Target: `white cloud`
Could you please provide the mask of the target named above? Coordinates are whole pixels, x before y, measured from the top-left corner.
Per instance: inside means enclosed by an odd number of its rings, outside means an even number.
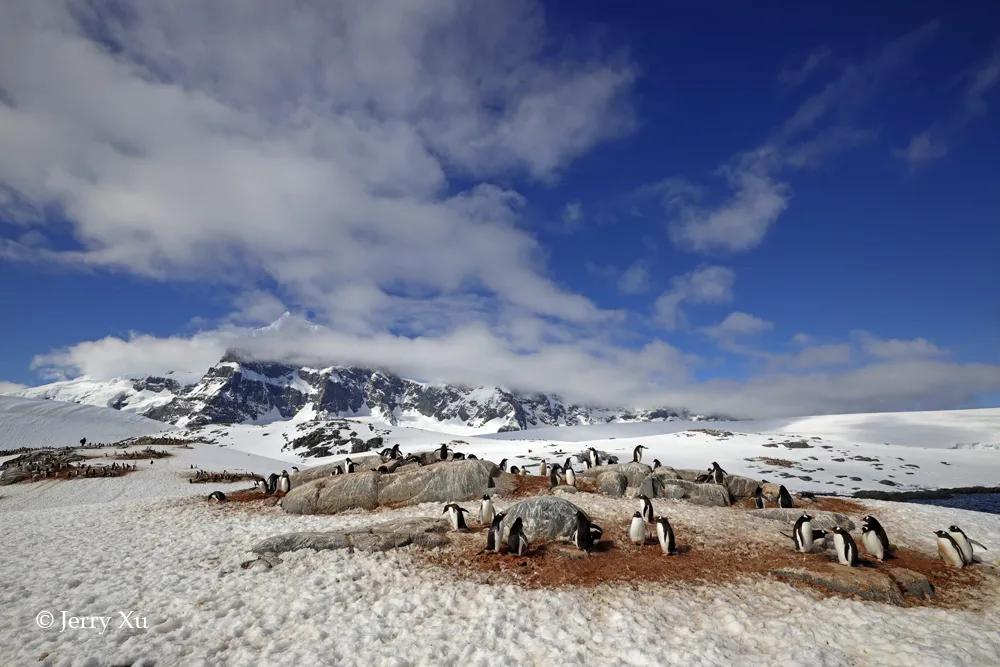
[[[784,68],[779,74],[779,82],[787,86],[799,86],[810,80],[817,72],[830,63],[833,53],[828,47],[821,47],[807,54],[806,58],[795,65]]]
[[[831,343],[828,344],[807,345],[792,353],[788,354],[766,355],[769,366],[773,369],[794,369],[813,370],[831,367],[845,366],[853,360],[854,352],[850,344],[842,343]]]
[[[741,337],[758,335],[773,328],[773,323],[745,312],[734,311],[717,324],[703,329],[707,335],[717,340],[731,340]]]
[[[13,382],[0,380],[0,394],[12,393],[20,390],[26,388],[26,385],[21,384]]]
[[[933,357],[938,357],[946,354],[944,350],[924,338],[904,339],[882,339],[868,332],[861,330],[853,332],[853,336],[865,353],[871,356],[881,359],[907,359]]]
[[[702,266],[686,274],[674,278],[671,282],[671,288],[660,295],[654,304],[654,316],[661,325],[668,329],[679,328],[685,320],[681,306],[686,303],[704,304],[723,303],[731,301],[734,278],[733,270],[720,266]]]
[[[905,160],[912,168],[941,158],[947,155],[949,150],[948,142],[942,137],[938,137],[933,130],[928,129],[913,136],[906,148],[895,152],[896,156]]]
[[[647,291],[650,287],[650,270],[647,262],[641,260],[637,260],[622,272],[618,280],[618,290],[625,294],[638,294]]]

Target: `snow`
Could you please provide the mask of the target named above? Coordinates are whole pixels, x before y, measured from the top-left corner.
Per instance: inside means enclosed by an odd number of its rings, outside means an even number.
[[[123,411],[141,413],[169,402],[176,396],[170,391],[155,392],[147,390],[136,392],[133,387],[135,381],[127,378],[117,378],[107,381],[96,380],[85,376],[73,380],[63,381],[17,391],[10,394],[17,397],[43,399],[110,407],[117,403],[123,396],[128,398],[128,404],[122,408]]]
[[[76,445],[83,436],[92,442],[113,442],[127,438],[156,433],[174,429],[171,425],[113,409],[51,400],[0,396],[0,451],[27,447]]]

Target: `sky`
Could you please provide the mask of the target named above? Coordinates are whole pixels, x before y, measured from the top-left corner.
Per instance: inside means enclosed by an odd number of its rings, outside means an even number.
[[[169,373],[194,380],[230,348],[256,357],[314,365],[343,363],[379,366],[422,381],[500,385],[600,405],[679,407],[742,416],[1000,406],[1000,8],[994,3],[767,3],[407,2],[13,2],[0,5],[0,391],[85,375],[97,378]]]

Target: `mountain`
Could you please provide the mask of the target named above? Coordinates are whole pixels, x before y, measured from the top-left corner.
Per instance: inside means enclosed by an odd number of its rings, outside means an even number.
[[[242,423],[261,424],[293,419],[304,421],[329,418],[369,416],[386,423],[446,430],[449,426],[486,432],[500,432],[547,426],[701,418],[678,409],[632,410],[575,405],[549,394],[522,394],[499,387],[469,387],[448,384],[435,385],[402,378],[389,372],[368,368],[333,366],[320,369],[276,362],[248,360],[230,352],[195,384],[185,386],[170,378],[117,379],[104,382],[83,378],[21,390],[14,395],[105,406],[181,426]]]

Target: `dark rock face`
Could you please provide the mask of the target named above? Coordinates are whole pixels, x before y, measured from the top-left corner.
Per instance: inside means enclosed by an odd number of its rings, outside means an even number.
[[[449,543],[444,533],[449,529],[447,521],[431,517],[418,517],[391,521],[346,531],[288,533],[274,536],[261,541],[252,547],[251,551],[260,555],[285,553],[302,549],[324,550],[355,549],[368,552],[385,551],[412,545],[423,547],[438,547]]]
[[[834,591],[855,595],[867,600],[902,606],[905,596],[922,597],[933,597],[933,587],[924,575],[904,568],[890,568],[888,573],[868,568],[848,567],[832,563],[814,565],[811,569],[786,567],[773,570],[773,574],[779,578],[792,581],[799,581],[821,586]]]

